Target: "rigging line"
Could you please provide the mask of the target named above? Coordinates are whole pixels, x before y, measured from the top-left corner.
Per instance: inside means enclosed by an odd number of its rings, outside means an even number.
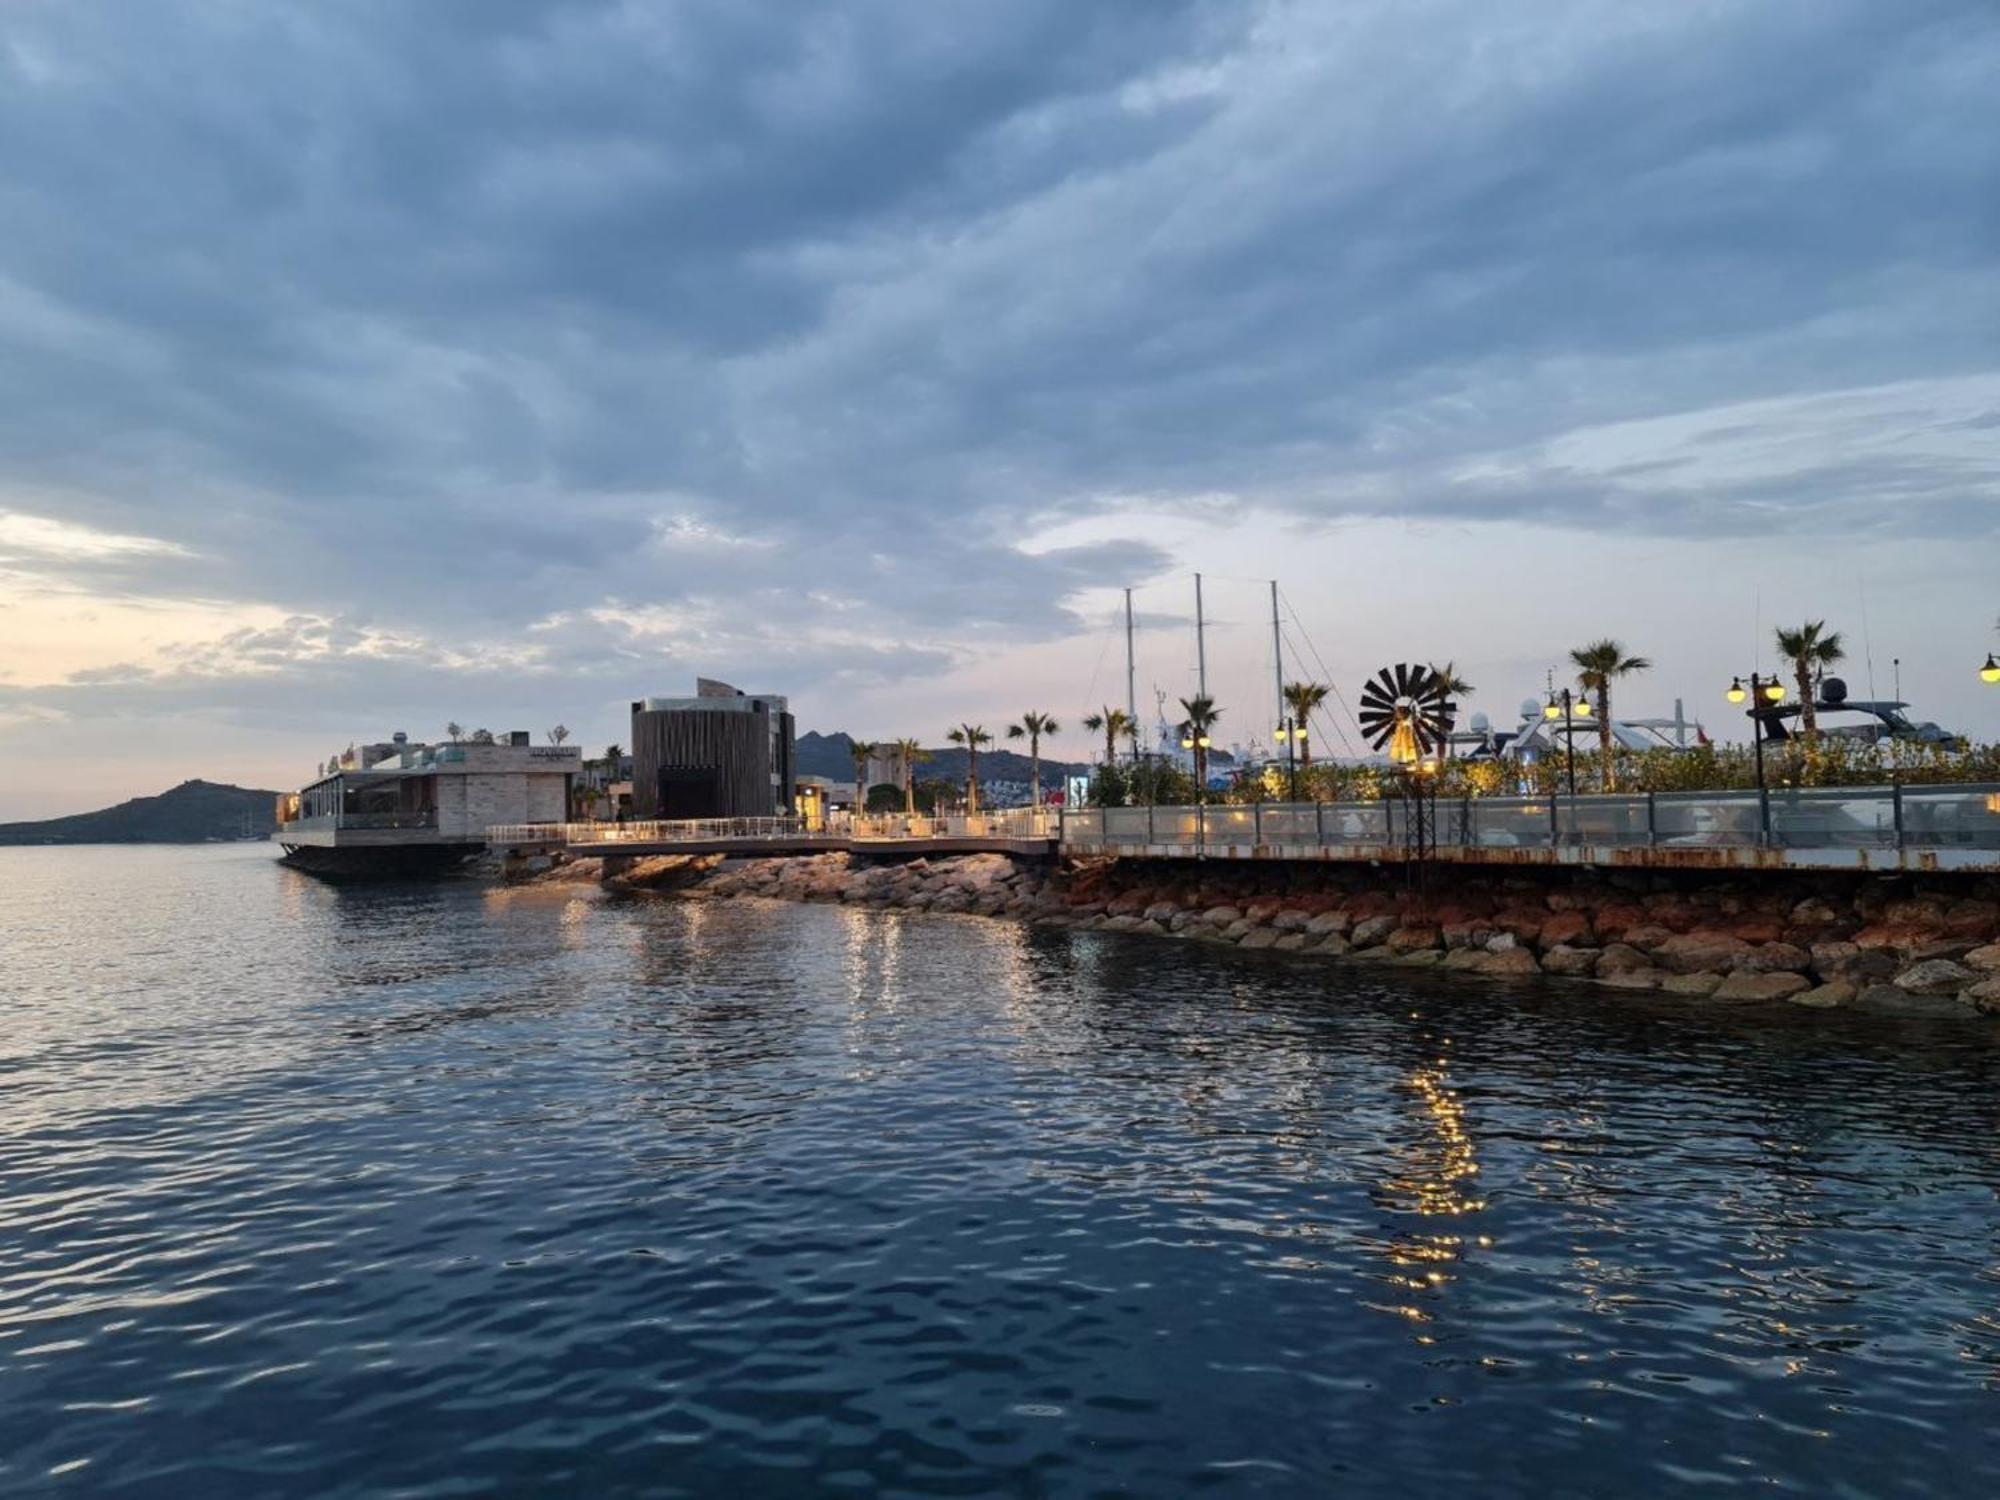
[[[1101,675],[1105,657],[1109,650],[1111,642],[1121,628],[1121,622],[1114,618],[1105,631],[1096,664],[1093,670],[1084,698],[1084,713],[1090,712],[1096,692],[1096,684]]]
[[[1292,621],[1297,627],[1323,679],[1358,735],[1362,732],[1352,710],[1342,694],[1337,682],[1321,657],[1314,642],[1281,585],[1280,598]],[[1349,755],[1358,757],[1358,753],[1344,726],[1329,713],[1326,717],[1332,725],[1334,733]]]
[[[1355,725],[1356,733],[1361,733],[1352,711],[1317,651],[1308,639],[1307,644],[1322,677],[1341,709]],[[1359,752],[1348,736],[1345,726],[1322,704],[1317,711],[1323,728],[1330,726],[1333,738],[1337,739],[1350,756],[1358,756]]]

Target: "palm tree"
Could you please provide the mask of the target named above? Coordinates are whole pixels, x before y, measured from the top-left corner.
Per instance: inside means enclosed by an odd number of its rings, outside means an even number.
[[[1031,805],[1040,806],[1039,747],[1042,735],[1053,735],[1059,731],[1059,724],[1052,715],[1030,710],[1006,730],[1009,739],[1027,738],[1030,746],[1031,768]]]
[[[856,796],[853,810],[856,815],[866,812],[866,793],[867,763],[876,754],[875,744],[850,739],[850,751],[856,774]]]
[[[449,722],[445,728],[446,735],[451,743],[455,744],[460,743],[465,732],[462,726],[455,722]]]
[[[1579,683],[1586,693],[1594,693],[1603,766],[1601,784],[1606,791],[1616,790],[1616,774],[1612,751],[1611,682],[1617,678],[1650,669],[1652,663],[1646,658],[1626,655],[1624,646],[1614,639],[1604,638],[1570,652],[1572,662],[1579,670]]]
[[[1835,665],[1845,658],[1841,632],[1825,632],[1825,620],[1804,623],[1795,629],[1778,627],[1775,632],[1778,652],[1792,663],[1801,705],[1801,729],[1808,748],[1817,742],[1816,701],[1818,680],[1825,668]]]
[[[916,809],[914,797],[914,766],[929,758],[915,738],[903,738],[894,742],[894,749],[898,757],[900,773],[906,804],[906,814],[914,816]]]
[[[1210,697],[1203,695],[1190,699],[1179,700],[1185,716],[1180,726],[1180,733],[1183,740],[1192,742],[1198,802],[1206,799],[1208,742],[1210,734],[1221,713]]]
[[[1132,718],[1125,710],[1107,706],[1099,711],[1088,714],[1082,720],[1083,727],[1089,730],[1104,732],[1106,748],[1105,763],[1108,767],[1116,761],[1116,741],[1120,735],[1136,735],[1136,726]]]
[[[1457,673],[1455,663],[1449,661],[1441,666],[1431,663],[1429,669],[1437,679],[1440,700],[1456,700],[1475,693],[1476,688]],[[1440,760],[1450,760],[1451,752],[1449,734],[1454,725],[1449,723],[1444,726],[1446,737],[1440,748]]]
[[[978,812],[977,793],[977,762],[979,746],[992,743],[992,735],[979,725],[963,724],[951,729],[946,736],[949,742],[966,748],[968,752],[967,777],[967,813]]]
[[[1285,684],[1283,691],[1283,697],[1296,727],[1301,732],[1297,740],[1300,764],[1307,769],[1311,764],[1310,737],[1305,732],[1312,714],[1320,708],[1330,692],[1327,685],[1302,681]]]
[[[548,738],[551,744],[561,746],[570,736],[571,732],[566,726],[559,723],[548,731]]]

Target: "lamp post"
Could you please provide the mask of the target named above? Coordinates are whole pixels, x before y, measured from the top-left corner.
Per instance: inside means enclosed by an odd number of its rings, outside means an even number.
[[[1195,775],[1198,804],[1205,803],[1206,786],[1205,769],[1205,753],[1211,745],[1211,737],[1205,732],[1197,733],[1191,729],[1184,729],[1181,740],[1181,747],[1194,752]]]
[[[1289,789],[1289,800],[1295,804],[1298,800],[1297,761],[1297,747],[1307,740],[1307,726],[1287,715],[1275,729],[1276,738],[1285,745],[1287,754]]]
[[[1742,677],[1735,677],[1726,693],[1727,702],[1739,705],[1749,699],[1756,705],[1781,703],[1785,696],[1785,686],[1777,677],[1764,678],[1754,671],[1750,675],[1747,692]],[[1762,747],[1763,731],[1762,708],[1754,705],[1748,712],[1753,722],[1753,740],[1757,785],[1761,792],[1766,786]]]
[[[1565,732],[1566,770],[1568,793],[1572,799],[1577,795],[1574,760],[1573,737],[1576,718],[1589,718],[1591,709],[1588,698],[1580,694],[1575,694],[1566,686],[1558,693],[1552,693],[1544,709],[1545,720],[1562,720]]]
[[[1989,684],[2000,684],[2000,661],[1996,661],[1994,654],[1990,651],[1979,673],[1982,682]]]

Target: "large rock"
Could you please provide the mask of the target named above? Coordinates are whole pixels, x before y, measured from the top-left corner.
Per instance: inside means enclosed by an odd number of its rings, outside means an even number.
[[[1317,938],[1309,951],[1334,956],[1343,956],[1349,952],[1351,946],[1347,938],[1338,933],[1329,933]]]
[[[1653,970],[1654,966],[1648,957],[1634,948],[1622,943],[1614,943],[1601,950],[1595,969],[1598,978],[1607,979],[1626,973]]]
[[[1964,899],[1951,903],[1944,915],[1946,936],[1983,942],[1992,939],[2000,929],[2000,903],[1984,900]]]
[[[1243,934],[1240,941],[1240,947],[1247,950],[1254,950],[1274,947],[1281,935],[1273,929],[1265,926],[1255,926]]]
[[[1596,937],[1588,917],[1582,912],[1574,909],[1555,912],[1542,925],[1537,939],[1544,952],[1560,946],[1573,948],[1595,946]]]
[[[1962,960],[1969,968],[1985,973],[2000,973],[2000,944],[1991,944],[1973,949],[1966,953]]]
[[[1972,1004],[1980,1012],[1988,1014],[2000,1014],[2000,976],[1983,980],[1960,992],[1959,999]]]
[[[1303,932],[1309,920],[1308,914],[1300,910],[1288,908],[1280,910],[1273,915],[1270,925],[1279,932],[1288,933]]]
[[[1759,1001],[1784,999],[1812,988],[1809,980],[1797,973],[1785,972],[1759,973],[1739,972],[1728,975],[1713,992],[1713,998],[1720,1001]]]
[[[1727,973],[1746,961],[1754,951],[1751,944],[1732,934],[1711,930],[1703,930],[1668,938],[1658,947],[1654,956],[1659,963],[1679,973]]]
[[[1771,942],[1758,945],[1737,964],[1739,969],[1751,972],[1803,972],[1811,967],[1811,959],[1808,950],[1783,942]]]
[[[1386,939],[1388,946],[1397,953],[1410,953],[1438,948],[1440,942],[1438,930],[1434,927],[1422,926],[1397,927]]]
[[[1711,973],[1694,973],[1690,974],[1671,974],[1660,985],[1662,992],[1682,996],[1705,997],[1713,994],[1722,984],[1723,976]]]
[[[1225,929],[1243,918],[1243,912],[1234,906],[1226,905],[1217,905],[1202,913],[1202,920],[1215,927]]]
[[[1597,982],[1604,986],[1617,989],[1651,991],[1658,990],[1669,976],[1667,971],[1648,966],[1633,968],[1621,968],[1607,974],[1600,959]]]
[[[1831,981],[1795,994],[1789,997],[1793,1004],[1814,1008],[1836,1008],[1846,1006],[1853,1002],[1857,994],[1856,986],[1845,981]]]
[[[1525,947],[1518,946],[1510,949],[1478,953],[1472,971],[1489,977],[1510,978],[1525,977],[1537,974],[1542,970],[1532,952]]]
[[[1948,959],[1930,959],[1913,964],[1896,975],[1893,982],[1898,989],[1910,994],[1935,996],[1954,995],[1980,979],[1978,973],[1964,965]]]
[[[1355,923],[1350,934],[1351,939],[1356,949],[1365,949],[1383,943],[1400,925],[1398,918],[1393,915],[1384,914],[1368,917]]]
[[[1333,934],[1344,934],[1349,926],[1350,919],[1346,910],[1329,910],[1313,916],[1307,923],[1305,929],[1310,935],[1323,936]]]
[[[1578,977],[1589,976],[1595,972],[1600,956],[1597,950],[1559,945],[1547,950],[1542,956],[1543,971],[1551,974]]]

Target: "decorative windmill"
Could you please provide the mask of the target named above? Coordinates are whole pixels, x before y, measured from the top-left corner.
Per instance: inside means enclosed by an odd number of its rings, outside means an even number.
[[[1428,666],[1404,663],[1380,669],[1362,689],[1357,719],[1360,730],[1374,750],[1385,751],[1398,771],[1404,809],[1403,828],[1407,868],[1413,880],[1421,879],[1423,865],[1435,848],[1436,773],[1457,713],[1457,704],[1449,698],[1445,679]]]
[[[1430,667],[1404,663],[1381,669],[1363,688],[1357,717],[1360,730],[1374,749],[1386,751],[1392,763],[1404,770],[1440,755],[1455,720],[1458,705],[1448,697],[1444,679]]]

